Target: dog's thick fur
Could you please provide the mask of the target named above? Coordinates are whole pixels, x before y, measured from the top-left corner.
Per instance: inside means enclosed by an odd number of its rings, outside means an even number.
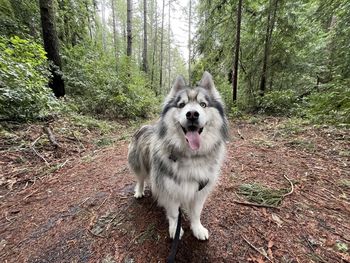
[[[220,96],[214,85],[211,75],[205,72],[198,86],[192,89],[186,87],[185,81],[181,76],[177,77],[171,90],[165,100],[160,120],[154,125],[144,126],[135,133],[129,146],[128,160],[131,169],[135,174],[137,180],[134,197],[141,198],[144,194],[145,180],[149,181],[153,195],[161,206],[165,208],[169,224],[169,237],[174,238],[175,234],[179,207],[183,208],[189,217],[193,234],[197,239],[206,240],[209,236],[208,230],[201,225],[200,216],[205,200],[217,181],[225,153],[225,144],[228,134],[228,129],[222,101]],[[181,228],[181,237],[184,232]]]

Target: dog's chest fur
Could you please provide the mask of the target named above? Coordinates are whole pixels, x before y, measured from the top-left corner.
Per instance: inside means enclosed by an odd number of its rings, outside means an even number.
[[[188,155],[175,152],[166,147],[162,147],[162,145],[158,144],[151,150],[152,154],[151,173],[152,191],[154,194],[161,193],[166,195],[173,199],[177,199],[181,202],[189,201],[195,197],[200,192],[207,192],[211,190],[215,183],[219,174],[219,170],[222,162],[225,150],[223,143],[218,143],[211,152],[201,155]]]

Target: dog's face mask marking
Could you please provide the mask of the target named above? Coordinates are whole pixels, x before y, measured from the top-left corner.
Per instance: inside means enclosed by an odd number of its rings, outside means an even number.
[[[219,111],[220,115],[222,110],[224,109],[215,107],[222,104],[214,102],[220,101],[220,97],[215,87],[211,76],[209,73],[205,72],[198,86],[192,89],[186,86],[184,79],[180,76],[176,79],[172,88],[166,100],[162,114],[163,118],[171,110],[175,122],[188,144],[191,150],[195,151],[200,149],[202,138],[206,131],[206,125],[212,115],[212,111]]]
[[[197,150],[200,148],[201,138],[201,134],[205,127],[207,120],[207,116],[205,112],[206,108],[208,104],[203,93],[201,93],[198,88],[193,90],[187,89],[182,92],[178,95],[180,98],[177,104],[177,113],[175,117],[177,121],[181,126],[183,132],[187,142],[192,150]]]

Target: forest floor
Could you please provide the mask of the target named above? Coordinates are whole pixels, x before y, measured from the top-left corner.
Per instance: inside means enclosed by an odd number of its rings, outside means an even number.
[[[116,124],[112,130],[105,126],[92,128],[88,125],[75,126],[67,119],[52,121],[50,128],[59,146],[54,146],[42,128],[42,124],[28,125],[7,124],[2,126],[0,137],[0,208],[0,262],[126,262],[164,262],[170,250],[171,241],[168,236],[168,229],[164,211],[156,205],[148,189],[145,198],[138,200],[133,199],[134,179],[127,166],[127,145],[135,125],[129,128],[127,123]],[[268,117],[252,117],[244,119],[230,121],[231,140],[228,144],[227,156],[218,185],[205,204],[201,221],[210,231],[209,241],[201,242],[192,236],[187,219],[182,220],[185,232],[178,249],[176,262],[350,262],[350,130],[327,126],[317,127],[306,124],[302,121]]]

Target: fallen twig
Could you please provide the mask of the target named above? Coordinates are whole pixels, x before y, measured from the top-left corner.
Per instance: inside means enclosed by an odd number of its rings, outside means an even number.
[[[47,166],[49,166],[49,164],[45,158],[40,154],[36,151],[35,147],[34,147],[36,143],[42,136],[42,135],[38,137],[30,146],[30,147],[34,153],[44,161]]]
[[[108,195],[108,197],[104,199],[102,203],[98,206],[96,210],[98,210],[102,207],[109,197]]]
[[[38,189],[36,190],[35,190],[26,196],[22,199],[24,201],[28,198],[35,194],[40,190]]]
[[[266,258],[269,262],[273,262],[268,256],[263,253],[257,248],[252,244],[242,235],[241,236],[247,244],[249,244],[253,249]]]
[[[60,146],[56,140],[56,139],[49,126],[49,125],[45,126],[44,125],[43,129],[48,136],[49,140],[55,148],[60,148]]]
[[[237,200],[233,200],[233,202],[239,204],[247,206],[254,206],[258,207],[273,208],[279,210],[280,208],[275,206],[263,204],[254,203],[241,201]]]
[[[287,196],[292,194],[294,190],[294,186],[291,180],[285,175],[283,175],[286,180],[290,183],[291,187],[291,188],[290,192],[287,193],[282,196],[284,198]]]
[[[239,129],[237,129],[237,132],[241,139],[244,140],[246,139],[242,136],[242,135]]]

